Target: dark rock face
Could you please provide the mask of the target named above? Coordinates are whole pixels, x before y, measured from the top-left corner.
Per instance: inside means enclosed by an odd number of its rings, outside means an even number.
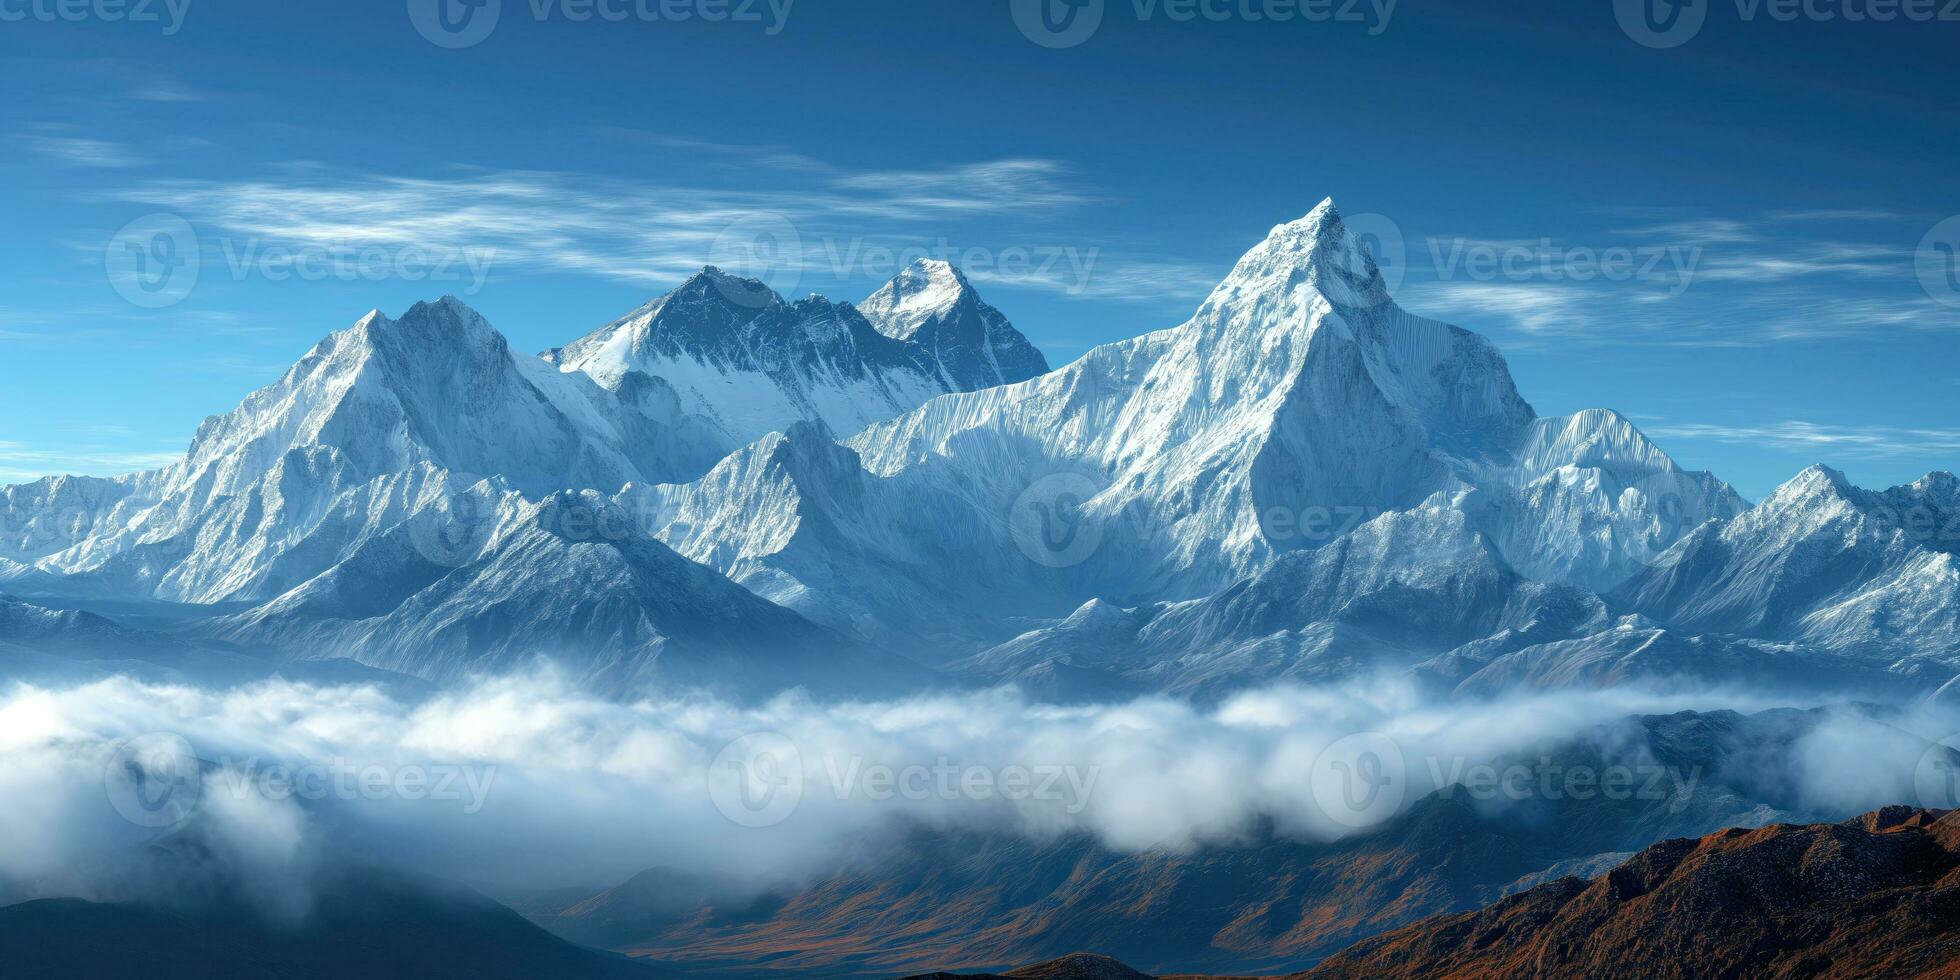
[[[1700,838],[1660,842],[1592,881],[1570,876],[1514,895],[1479,911],[1439,916],[1357,944],[1291,980],[1580,980],[1613,976],[1680,978],[1949,978],[1960,975],[1960,822],[1954,811],[1933,811],[1893,806],[1841,823],[1729,829]],[[1106,958],[1078,955],[1004,974],[971,976],[1133,980],[1147,976]],[[938,972],[907,980],[936,980],[959,975]]]
[[[1620,867],[1590,882],[1570,877],[1521,893],[1478,912],[1441,916],[1358,944],[1297,978],[1301,980],[1408,978],[1580,978],[1620,975],[1659,977],[1951,977],[1960,969],[1960,825],[1948,813],[1892,807],[1843,823],[1727,830],[1696,840],[1671,840],[1650,847]]]

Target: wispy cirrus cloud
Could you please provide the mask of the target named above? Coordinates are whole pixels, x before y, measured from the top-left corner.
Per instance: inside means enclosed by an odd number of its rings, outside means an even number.
[[[1750,242],[1759,240],[1758,233],[1743,221],[1724,218],[1695,218],[1616,230],[1613,234],[1622,237],[1645,239],[1660,238],[1707,244],[1714,243]]]
[[[1106,262],[1098,249],[1063,254],[1061,262],[1035,264],[1025,268],[973,268],[966,271],[968,279],[977,284],[1014,286],[1074,297],[1134,302],[1145,301],[1182,302],[1201,300],[1229,270],[1214,269],[1175,260],[1128,257]]]
[[[20,138],[23,144],[33,152],[65,164],[96,168],[126,168],[141,165],[144,160],[121,144],[106,140],[54,135],[27,135]]]
[[[1919,456],[1960,451],[1960,429],[1830,425],[1797,420],[1764,423],[1732,425],[1697,423],[1662,424],[1648,427],[1649,434],[1657,438],[1696,440],[1764,447],[1795,453],[1829,453],[1833,458],[1876,459]]]
[[[1857,221],[1910,221],[1911,216],[1898,211],[1876,208],[1840,208],[1833,209],[1789,210],[1772,212],[1767,216],[1768,220],[1783,222]]]
[[[247,247],[422,249],[441,254],[488,255],[497,268],[592,276],[655,286],[672,284],[706,264],[728,265],[752,244],[766,244],[771,265],[834,281],[884,278],[896,272],[889,257],[910,253],[959,261],[962,255],[981,255],[984,264],[966,269],[973,280],[1067,295],[1144,302],[1204,296],[1220,271],[1151,256],[1111,256],[1092,238],[1058,231],[1054,217],[1096,200],[1064,164],[1044,159],[1005,159],[926,170],[848,172],[779,150],[634,134],[693,152],[741,157],[745,166],[776,167],[777,178],[748,184],[759,189],[690,186],[558,172],[463,169],[439,177],[349,173],[309,164],[293,165],[281,176],[239,181],[161,180],[125,189],[116,198],[176,212],[200,227],[216,229],[222,261]],[[972,240],[956,244],[945,233],[972,221],[989,226]]]
[[[158,450],[135,451],[96,446],[56,446],[36,445],[12,441],[0,441],[0,484],[28,482],[56,473],[83,475],[113,475],[159,468],[180,461],[185,453],[181,448],[174,451]]]
[[[1821,340],[1886,332],[1960,329],[1960,311],[1929,295],[1919,280],[1914,261],[1928,222],[1889,211],[1859,208],[1776,212],[1753,219],[1696,217],[1651,212],[1637,215],[1647,220],[1608,232],[1608,242],[1569,243],[1554,239],[1430,239],[1430,262],[1414,261],[1401,295],[1430,315],[1488,318],[1480,326],[1506,335],[1505,342],[1531,344],[1554,338],[1570,342],[1711,347]],[[1870,234],[1845,235],[1839,226],[1822,235],[1800,225],[1807,223],[1873,223]],[[1607,256],[1620,255],[1622,275],[1602,275]]]
[[[1577,287],[1539,282],[1436,281],[1413,284],[1405,289],[1404,301],[1413,308],[1446,318],[1459,311],[1501,318],[1526,338],[1592,334],[1600,326],[1599,319],[1606,312]]]
[[[1066,168],[1050,160],[1008,159],[933,171],[900,171],[857,174],[838,178],[834,185],[841,190],[867,192],[879,200],[926,212],[966,212],[994,210],[1004,202],[1018,208],[1069,208],[1091,203],[1094,199],[1068,178]]]

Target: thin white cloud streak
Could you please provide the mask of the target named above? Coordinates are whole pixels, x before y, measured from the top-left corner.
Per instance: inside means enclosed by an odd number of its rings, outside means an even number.
[[[1866,221],[1879,222],[1912,220],[1911,216],[1896,211],[1874,208],[1844,208],[1838,209],[1790,210],[1774,212],[1767,216],[1769,220],[1783,222],[1850,221]]]
[[[1075,299],[1113,300],[1129,302],[1194,302],[1205,298],[1225,272],[1201,268],[1175,261],[1150,259],[1110,261],[1099,252],[1087,255],[1084,269],[1061,261],[1048,268],[1015,273],[985,268],[965,268],[968,280],[980,285],[1031,289]]]
[[[1053,209],[1080,206],[1093,200],[1069,179],[1066,169],[1051,160],[1011,159],[930,171],[879,172],[842,176],[833,183],[842,190],[872,192],[911,208],[948,211],[993,211],[999,202],[1012,202],[1015,208]]]
[[[145,161],[118,143],[104,140],[74,137],[42,135],[20,137],[28,148],[44,156],[69,165],[96,168],[126,168],[140,165]]]
[[[1557,254],[1573,247],[1548,239],[1431,239],[1432,264],[1414,263],[1402,293],[1440,319],[1472,313],[1497,318],[1516,344],[1528,345],[1554,339],[1595,343],[1709,347],[1828,340],[1886,331],[1934,331],[1960,328],[1960,313],[1925,295],[1915,279],[1913,244],[1917,230],[1892,243],[1807,237],[1767,226],[1806,220],[1902,221],[1890,212],[1851,209],[1776,213],[1754,222],[1723,218],[1687,218],[1619,229],[1618,250],[1667,249],[1664,254],[1692,256],[1693,262],[1678,270],[1671,262],[1629,281],[1586,280],[1530,274],[1535,264],[1523,262],[1524,274],[1473,276],[1438,259],[1437,241],[1498,253]],[[1577,248],[1580,253],[1603,254],[1604,248]]]
[[[136,451],[87,446],[39,447],[15,441],[0,440],[0,483],[30,482],[54,474],[107,476],[155,469],[181,461],[184,451]]]
[[[441,254],[490,254],[497,267],[585,275],[652,285],[670,285],[706,264],[726,264],[759,234],[788,229],[792,247],[772,260],[805,273],[824,271],[836,252],[855,253],[868,243],[919,243],[947,222],[971,218],[1017,217],[1040,221],[1093,201],[1061,163],[1018,158],[925,171],[845,174],[825,169],[810,186],[753,191],[683,187],[561,173],[475,170],[450,178],[326,174],[302,167],[289,178],[230,182],[156,181],[119,193],[123,200],[171,210],[221,233],[206,261],[230,262],[254,246],[418,248]],[[1096,275],[1088,280],[1066,268],[1009,277],[982,272],[984,280],[1071,295],[1144,301],[1199,296],[1212,285],[1189,267],[1156,258],[1127,263],[1103,256],[1094,244],[1057,242],[1047,236],[987,243],[990,250],[1067,250],[1097,255]],[[707,147],[704,151],[746,152],[751,148]],[[857,275],[864,270],[831,270],[832,274]],[[791,169],[815,170],[813,160]]]
[[[1649,433],[1658,438],[1709,441],[1765,447],[1798,454],[1826,451],[1836,457],[1870,459],[1922,456],[1936,453],[1960,451],[1960,429],[1825,425],[1795,420],[1742,425],[1687,423],[1649,427]]]
[[[1410,304],[1430,315],[1447,320],[1463,311],[1504,318],[1513,329],[1529,337],[1578,336],[1600,336],[1601,300],[1590,297],[1578,287],[1537,282],[1496,282],[1442,281],[1413,284],[1404,288]]]
[[[1701,244],[1718,244],[1758,241],[1759,235],[1747,223],[1733,219],[1717,218],[1696,218],[1617,230],[1614,234],[1645,239],[1659,238]]]

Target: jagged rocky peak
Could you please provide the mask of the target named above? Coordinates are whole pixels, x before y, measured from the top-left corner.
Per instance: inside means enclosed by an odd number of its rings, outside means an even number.
[[[1911,483],[1876,492],[1853,485],[1845,474],[1822,464],[1812,466],[1776,490],[1763,506],[1767,514],[1795,518],[1856,520],[1881,540],[1896,532],[1911,544],[1941,552],[1960,553],[1960,482],[1950,473],[1937,470]]]
[[[1018,382],[1048,372],[1047,359],[996,309],[983,301],[961,271],[947,261],[923,258],[915,261],[857,306],[859,310],[882,335],[912,344],[935,363],[949,390],[968,390]]]
[[[729,275],[709,265],[672,290],[562,348],[545,353],[544,358],[566,369],[583,371],[609,387],[639,360],[683,355],[702,360],[721,360],[730,355],[729,346],[761,315],[783,312],[786,302],[762,281]]]
[[[689,278],[667,296],[667,302],[725,302],[752,309],[760,309],[783,305],[784,299],[766,284],[760,280],[731,275],[710,264]]]

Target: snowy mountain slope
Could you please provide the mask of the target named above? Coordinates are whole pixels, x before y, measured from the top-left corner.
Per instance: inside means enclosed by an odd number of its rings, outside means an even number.
[[[1046,370],[1038,355],[957,358],[878,334],[853,308],[819,299],[785,305],[762,285],[709,271],[635,315],[569,348],[604,381],[514,351],[481,316],[453,297],[416,305],[396,320],[374,312],[320,342],[276,383],[251,394],[232,412],[206,420],[183,461],[165,469],[112,480],[63,477],[0,491],[0,581],[41,590],[160,598],[188,602],[269,599],[334,565],[372,536],[484,479],[535,498],[562,489],[616,490],[627,484],[696,477],[738,444],[808,416],[851,427],[907,409],[946,389],[945,375],[966,383],[991,383],[1003,371]],[[957,287],[944,297],[943,321],[980,316],[993,343],[1006,355],[1027,344],[950,269]],[[599,369],[613,348],[645,354],[633,368]],[[744,291],[766,295],[767,303],[743,305]],[[755,388],[731,383],[744,370]]]
[[[644,410],[668,381],[634,372],[614,389],[512,349],[486,321],[453,298],[390,319],[376,312],[324,340],[277,382],[203,425],[183,463],[120,480],[54,479],[6,490],[4,580],[56,592],[201,603],[253,601],[256,608],[207,622],[198,633],[277,655],[351,656],[441,680],[555,656],[588,683],[610,690],[640,689],[653,682],[710,686],[745,693],[788,687],[884,689],[895,682],[928,683],[928,673],[813,624],[683,559],[626,521],[600,543],[552,532],[548,518],[565,511],[561,489],[611,491],[703,463],[700,440]],[[834,377],[852,376],[878,396],[860,406],[844,387],[790,388],[814,414],[843,419],[886,415],[943,390],[928,374],[951,369],[952,358],[928,359],[917,347],[879,335],[850,308],[818,301],[778,308],[756,331],[694,338],[749,357],[756,339],[781,341],[770,362],[795,380],[816,376],[781,357],[806,357]],[[719,391],[707,408],[725,418],[743,408],[742,400]],[[948,311],[976,309],[977,299],[963,285]]]
[[[921,266],[906,270],[869,300],[917,319],[904,337],[882,334],[857,308],[815,296],[789,304],[757,280],[740,279],[709,266],[677,289],[545,357],[567,373],[590,378],[663,429],[675,432],[680,451],[669,464],[648,474],[658,481],[691,480],[734,449],[800,421],[816,421],[839,433],[849,433],[912,408],[941,393],[1020,381],[1048,370],[1043,357],[949,266]]]
[[[1703,523],[1731,519],[1748,506],[1731,488],[1707,472],[1682,470],[1623,416],[1609,410],[1590,410],[1568,416],[1536,419],[1527,430],[1512,467],[1483,477],[1484,495],[1471,506],[1491,509],[1479,522],[1496,536],[1499,550],[1527,577],[1568,583],[1596,591],[1608,591],[1657,559],[1673,543]]]
[[[701,479],[687,485],[629,488],[620,501],[657,537],[683,555],[714,568],[761,595],[821,623],[858,634],[934,664],[971,650],[974,637],[1008,638],[1022,629],[1022,617],[1061,616],[1072,606],[1061,599],[1066,570],[1046,569],[1023,558],[1002,519],[975,505],[973,486],[921,486],[877,478],[864,469],[857,455],[818,425],[805,423],[769,436],[729,456]]]
[[[1123,609],[1096,600],[1085,605],[1060,623],[1022,635],[954,665],[952,669],[987,681],[1015,681],[1044,692],[1051,676],[1077,688],[1094,688],[1085,672],[1100,676],[1106,690],[1145,689],[1209,696],[1280,679],[1331,680],[1396,672],[1471,642],[1501,637],[1568,638],[1601,630],[1613,620],[1604,602],[1582,590],[1527,581],[1508,567],[1462,511],[1441,498],[1417,510],[1382,515],[1321,549],[1286,553],[1257,575],[1204,599]]]
[[[1851,655],[1890,658],[1919,655],[1960,659],[1960,482],[1947,473],[1934,473],[1913,484],[1877,493],[1856,487],[1835,470],[1816,465],[1784,485],[1756,507],[1726,524],[1700,527],[1620,591],[1627,603],[1653,618],[1687,631],[1720,630],[1758,637],[1803,642]]]
[[[139,497],[146,491],[143,477],[100,478],[76,476],[54,476],[26,484],[0,487],[0,562],[29,563],[67,549],[83,540],[112,528],[120,505],[135,495]]]
[[[1635,616],[1593,635],[1535,644],[1480,662],[1473,658],[1442,658],[1421,668],[1433,677],[1450,677],[1457,696],[1494,697],[1522,690],[1640,685],[1651,688],[1700,691],[1724,687],[1761,696],[1779,694],[1839,700],[1904,700],[1938,685],[1938,681],[1835,655],[1815,648],[1716,635],[1688,635],[1660,628]]]
[[[1185,325],[1094,349],[1074,364],[1017,384],[943,396],[845,440],[854,461],[831,453],[821,466],[730,464],[696,485],[648,490],[661,537],[682,552],[816,618],[878,636],[926,620],[960,630],[975,614],[1059,617],[1092,598],[1124,605],[1204,597],[1258,574],[1280,554],[1322,547],[1370,517],[1414,508],[1436,493],[1450,493],[1507,565],[1547,581],[1598,589],[1617,584],[1701,522],[1741,511],[1741,501],[1714,477],[1680,470],[1623,418],[1607,411],[1539,420],[1515,390],[1501,356],[1480,336],[1400,311],[1330,201],[1253,247]],[[939,597],[883,570],[918,568],[923,548],[940,564],[967,572],[956,595]],[[885,329],[902,333],[920,322],[894,292],[875,304]],[[964,632],[971,651],[1005,638],[996,632]]]
[[[744,698],[796,687],[832,694],[914,691],[933,682],[929,671],[809,622],[632,530],[631,518],[598,492],[558,493],[533,503],[513,493],[485,505],[495,510],[487,533],[448,563],[430,560],[427,539],[447,536],[447,529],[409,523],[368,541],[346,561],[258,609],[212,621],[199,632],[247,647],[277,649],[304,656],[347,656],[370,665],[440,682],[527,668],[547,656],[577,682],[611,694],[641,693],[655,686],[700,687]]]
[[[421,462],[455,472],[495,474],[521,490],[537,494],[568,486],[612,489],[643,476],[633,460],[635,447],[597,406],[605,396],[596,388],[543,368],[534,358],[513,353],[505,339],[480,316],[452,296],[435,303],[419,303],[396,321],[375,312],[320,343],[276,384],[251,394],[240,407],[201,426],[174,492],[200,496],[235,493],[251,485],[296,447],[333,446],[360,476],[399,473]]]
[[[419,303],[396,321],[375,312],[323,340],[276,383],[251,394],[232,412],[206,420],[182,463],[113,482],[115,493],[90,485],[98,496],[114,502],[62,550],[39,554],[31,567],[42,576],[59,576],[66,588],[193,602],[269,598],[329,567],[368,538],[444,495],[449,484],[467,485],[486,475],[503,485],[540,494],[563,486],[613,489],[642,476],[636,462],[651,451],[614,423],[606,391],[511,350],[503,337],[466,305],[448,297],[438,303]]]
[[[1006,469],[1030,484],[1055,472],[1081,473],[1101,488],[1084,508],[1089,520],[1122,518],[1142,533],[1092,557],[1100,587],[1118,594],[1201,595],[1255,571],[1285,547],[1262,529],[1263,515],[1349,508],[1404,509],[1449,485],[1454,474],[1444,444],[1469,456],[1500,454],[1531,419],[1494,350],[1474,335],[1407,315],[1389,303],[1373,265],[1328,202],[1299,222],[1281,226],[1244,257],[1186,325],[1097,349],[1076,363],[1033,382],[942,399],[851,439],[872,473],[962,479],[961,471]],[[996,502],[996,512],[1007,513],[1012,496]]]

